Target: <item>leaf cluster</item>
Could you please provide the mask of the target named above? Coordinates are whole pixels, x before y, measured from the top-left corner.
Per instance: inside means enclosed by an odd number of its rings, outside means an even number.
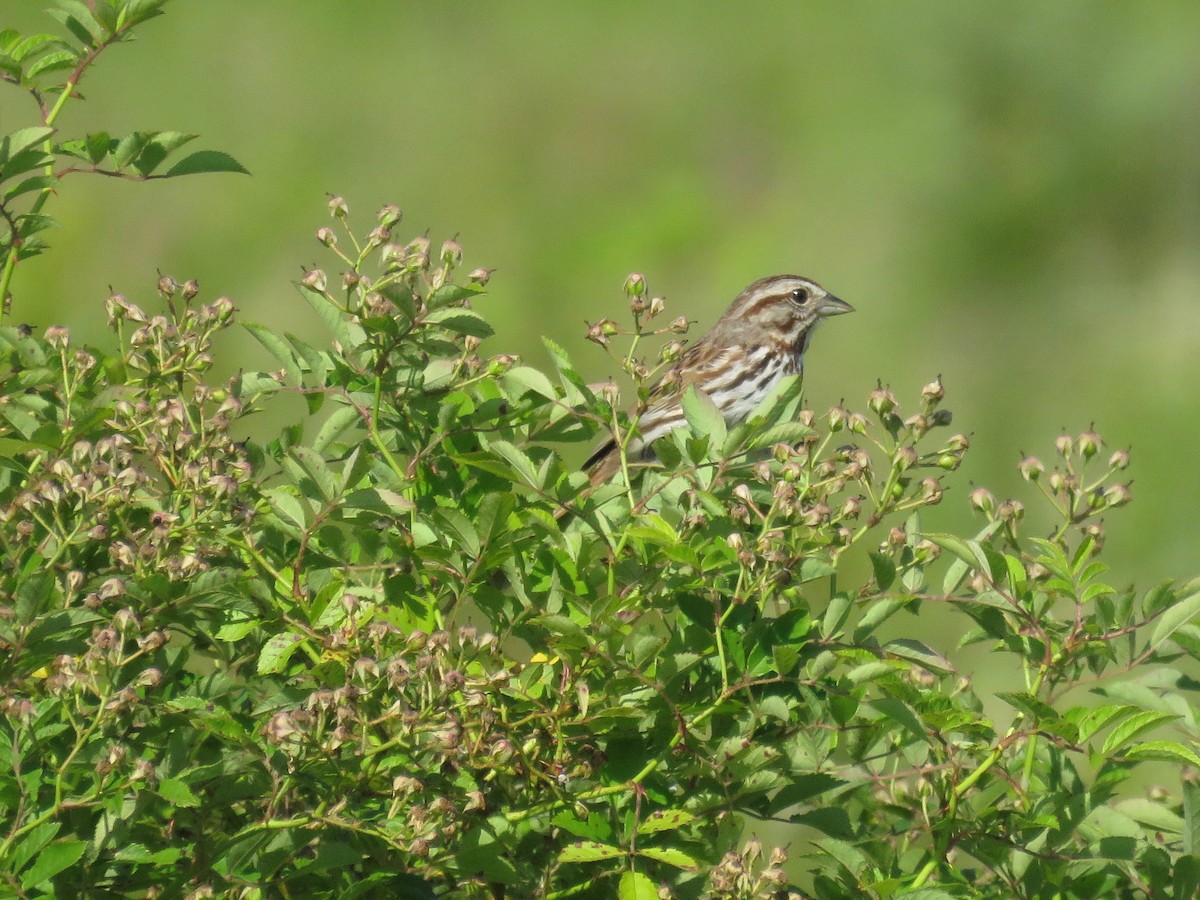
[[[593,391],[561,348],[548,343],[551,372],[481,350],[492,329],[475,307],[490,276],[483,268],[461,277],[462,250],[455,241],[395,240],[401,211],[386,206],[366,236],[350,229],[345,201],[331,199],[332,226],[317,231],[341,272],[308,271],[296,288],[331,334],[325,347],[246,323],[277,367],[211,383],[213,353],[237,314],[227,297],[205,302],[196,283],[159,278],[155,309],[115,294],[106,300],[116,351],[76,346],[65,329],[1,329],[0,496],[0,707],[13,770],[0,778],[0,874],[17,895],[86,890],[177,895],[603,896],[666,892],[679,897],[1186,896],[1197,875],[1191,842],[1196,800],[1192,662],[1200,651],[1197,584],[1164,585],[1142,596],[1107,583],[1100,517],[1129,500],[1124,450],[1101,462],[1099,435],[1059,438],[1052,472],[1030,456],[1020,466],[1059,523],[1047,538],[1024,535],[1024,505],[976,489],[969,497],[986,521],[970,538],[924,530],[921,515],[941,499],[970,442],[949,430],[940,380],[926,386],[911,416],[880,386],[860,414],[839,406],[818,416],[788,381],[745,424],[729,428],[701,394],[687,400],[688,426],[656,443],[657,463],[630,458],[614,482],[595,488],[562,455],[607,436],[626,446],[638,423],[610,385]],[[961,618],[962,646],[981,645],[1009,683],[994,698],[977,694],[955,648],[935,646],[919,629],[930,616]],[[634,349],[657,331],[656,316],[635,302],[632,327],[607,326],[604,344],[639,386],[655,374]],[[304,417],[278,434],[255,440],[251,417],[287,395],[305,398]],[[747,837],[774,822],[792,826],[786,846]],[[1174,787],[1138,788],[1143,770]]]

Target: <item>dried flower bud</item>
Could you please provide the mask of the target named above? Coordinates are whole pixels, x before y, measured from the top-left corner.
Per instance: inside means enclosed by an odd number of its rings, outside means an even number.
[[[1092,458],[1098,451],[1103,442],[1102,436],[1090,430],[1081,434],[1078,439],[1077,445],[1085,460]]]
[[[897,405],[895,397],[889,389],[883,388],[882,384],[869,394],[868,403],[869,408],[878,415],[884,415],[893,411]]]
[[[911,468],[917,464],[918,458],[916,451],[912,446],[902,446],[896,450],[893,459],[893,464],[900,471],[905,471]]]
[[[463,250],[460,244],[455,240],[451,239],[443,242],[440,252],[440,258],[444,265],[454,268],[461,265],[463,257]]]
[[[829,429],[833,434],[839,431],[846,425],[849,414],[840,404],[830,409],[827,415],[827,420]]]
[[[70,337],[70,333],[67,328],[60,326],[50,326],[45,331],[45,339],[53,348],[61,350],[69,343]]]
[[[848,427],[851,432],[857,434],[866,434],[868,429],[868,422],[865,416],[859,413],[852,413],[848,418]]]
[[[326,291],[327,283],[327,279],[323,270],[319,269],[313,269],[306,272],[301,281],[303,285],[322,294]]]
[[[1001,503],[997,509],[997,515],[1001,520],[1012,523],[1021,520],[1024,515],[1024,504],[1017,500],[1006,500]]]
[[[1128,484],[1116,484],[1109,487],[1105,492],[1105,497],[1109,508],[1115,508],[1128,504],[1132,499],[1132,494]]]
[[[183,300],[189,301],[198,295],[200,288],[197,279],[190,279],[183,284],[181,295]]]
[[[679,316],[670,323],[669,328],[673,333],[682,334],[686,333],[689,328],[689,322],[685,316]]]
[[[627,295],[640,297],[645,293],[646,287],[645,277],[640,273],[630,273],[625,282],[624,290]]]
[[[328,204],[328,209],[331,215],[335,218],[345,218],[348,214],[348,205],[343,197],[335,195],[331,195]]]
[[[906,543],[908,536],[905,529],[897,526],[892,528],[889,532],[885,546],[893,548],[902,546]]]
[[[1042,474],[1045,470],[1044,466],[1038,458],[1030,455],[1025,455],[1018,464],[1018,468],[1022,476],[1028,481],[1037,482]]]
[[[1123,470],[1129,467],[1130,461],[1130,455],[1128,451],[1124,450],[1116,450],[1110,457],[1108,463],[1110,469],[1117,470]]]
[[[922,399],[931,407],[940,402],[944,397],[944,388],[940,374],[934,380],[926,384],[922,390]]]
[[[467,276],[467,282],[483,286],[487,284],[494,269],[480,267],[471,271]]]
[[[516,358],[508,354],[499,354],[488,361],[488,371],[490,375],[497,376],[509,371],[516,363]]]
[[[159,293],[165,297],[173,297],[178,290],[178,283],[172,278],[168,276],[160,276],[157,282],[157,289]]]
[[[327,247],[333,247],[337,244],[336,236],[333,230],[327,226],[323,226],[316,231],[316,238],[319,243]]]
[[[401,219],[403,214],[401,209],[394,204],[387,204],[378,211],[377,220],[382,227],[390,228],[397,224]]]
[[[600,387],[599,392],[602,398],[609,406],[614,407],[618,406],[620,402],[620,392],[618,387],[611,379]]]
[[[1059,455],[1065,458],[1070,458],[1074,450],[1074,446],[1070,437],[1066,435],[1060,435],[1055,442],[1055,448]]]
[[[976,509],[989,516],[995,509],[995,499],[993,494],[985,488],[979,487],[971,491],[969,495],[969,502]]]
[[[921,481],[921,499],[930,504],[935,504],[940,502],[943,496],[943,489],[938,479],[933,477],[927,477]]]

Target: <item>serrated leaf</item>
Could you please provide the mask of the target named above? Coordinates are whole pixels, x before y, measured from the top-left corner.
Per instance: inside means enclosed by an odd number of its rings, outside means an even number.
[[[347,495],[343,501],[343,505],[350,509],[361,509],[388,515],[403,515],[414,508],[414,502],[391,490],[382,488],[365,488],[354,491]]]
[[[880,591],[886,591],[894,581],[896,574],[896,565],[891,559],[876,551],[869,551],[869,556],[876,582]]]
[[[198,134],[168,131],[147,133],[145,144],[132,163],[134,169],[141,175],[149,175],[175,150],[198,137]]]
[[[115,166],[119,169],[125,168],[141,151],[147,138],[142,133],[134,132],[119,139],[109,152]]]
[[[446,307],[432,310],[425,315],[422,320],[425,324],[436,325],[458,333],[479,338],[486,338],[495,333],[491,326],[478,312],[460,307]]]
[[[1157,740],[1142,743],[1125,751],[1122,755],[1125,759],[1140,760],[1154,760],[1185,764],[1200,769],[1200,756],[1187,747],[1177,742],[1164,740]]]
[[[154,791],[170,803],[178,807],[195,807],[200,805],[201,801],[194,793],[187,784],[177,778],[168,778],[161,781]]]
[[[558,855],[558,862],[593,862],[617,858],[624,855],[624,851],[617,847],[590,840],[580,840],[572,843],[563,848]]]
[[[51,843],[43,848],[37,856],[33,864],[26,872],[21,880],[22,887],[27,890],[34,888],[75,864],[82,856],[87,847],[87,843],[80,840],[65,840],[59,842]]]
[[[255,323],[243,323],[243,327],[253,335],[283,366],[289,382],[294,386],[301,386],[303,365],[291,346],[282,338],[266,327]]]
[[[640,847],[636,853],[640,856],[650,858],[686,871],[699,871],[700,863],[692,857],[680,850],[674,848]]]
[[[626,871],[622,875],[618,885],[618,900],[658,900],[658,886],[642,872]]]
[[[313,449],[319,453],[323,453],[340,435],[362,421],[362,417],[358,409],[352,406],[339,406],[326,418],[313,441]]]
[[[1156,623],[1150,639],[1150,648],[1157,648],[1171,636],[1178,628],[1187,623],[1200,613],[1200,592],[1196,592],[1179,600],[1163,613]]]
[[[526,392],[530,391],[551,400],[558,400],[559,393],[544,373],[531,367],[525,366],[516,366],[503,374],[503,380],[510,396],[517,397]]]
[[[50,14],[60,21],[84,46],[93,47],[103,42],[107,32],[88,7],[78,0],[55,0],[58,9],[47,10]]]
[[[905,659],[931,671],[943,674],[952,674],[956,671],[952,663],[944,656],[920,641],[913,639],[895,639],[884,644],[882,649],[889,654]]]
[[[7,161],[33,146],[45,140],[55,132],[54,128],[42,126],[22,128],[0,139],[0,163]]]
[[[31,81],[45,74],[74,68],[78,63],[80,54],[73,50],[64,49],[50,52],[43,55],[33,62],[24,73],[26,81]]]
[[[1054,721],[1060,718],[1058,712],[1038,697],[1025,692],[998,692],[997,697],[1022,712],[1034,723]]]
[[[1176,720],[1178,717],[1172,714],[1156,711],[1146,710],[1135,714],[1116,725],[1107,736],[1102,746],[1101,752],[1107,756],[1112,754],[1138,736],[1163,724]]]
[[[677,829],[695,820],[695,815],[682,809],[656,810],[637,824],[636,834],[648,834]]]
[[[12,872],[20,872],[55,836],[61,828],[61,822],[50,821],[39,824],[26,833],[15,845],[4,860],[5,867]]]
[[[508,463],[526,483],[539,490],[542,486],[536,470],[528,456],[509,442],[500,440],[489,441],[488,449],[491,453]]]
[[[192,153],[178,162],[160,177],[168,178],[189,175],[211,173],[236,173],[250,175],[249,171],[228,154],[218,151],[204,150]]]
[[[273,674],[281,672],[303,639],[300,635],[284,632],[272,636],[264,645],[260,653],[257,663],[257,674]]]
[[[11,200],[26,193],[50,189],[59,182],[56,176],[43,174],[26,179],[6,190],[4,196],[6,201]]]

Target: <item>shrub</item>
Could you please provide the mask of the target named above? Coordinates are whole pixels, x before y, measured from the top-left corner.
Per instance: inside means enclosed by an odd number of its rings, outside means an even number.
[[[472,305],[486,291],[486,269],[464,276],[456,242],[396,241],[400,210],[386,206],[367,235],[352,230],[345,201],[331,200],[332,226],[317,231],[340,271],[309,270],[298,289],[331,335],[326,347],[246,324],[279,368],[213,383],[213,355],[237,316],[233,303],[161,276],[153,305],[108,296],[112,348],[79,347],[64,328],[0,327],[0,553],[0,724],[13,764],[0,773],[0,872],[12,894],[556,897],[1001,897],[1192,896],[1200,876],[1191,836],[1198,801],[1190,661],[1200,654],[1198,583],[1161,586],[1142,596],[1107,584],[1098,517],[1128,501],[1126,452],[1103,453],[1098,435],[1060,436],[1052,469],[1026,457],[1020,469],[1058,522],[1046,539],[1026,535],[1022,503],[971,492],[985,524],[971,537],[925,531],[920,515],[941,500],[969,444],[949,431],[940,381],[926,385],[910,416],[884,387],[867,397],[866,412],[809,410],[791,380],[745,424],[730,429],[699,396],[688,402],[688,428],[657,443],[661,463],[593,490],[559,452],[633,427],[615,387],[592,390],[552,342],[549,373],[481,350],[492,329]],[[657,363],[638,356],[646,339],[680,332],[631,279],[632,327],[607,320],[588,331],[630,374],[638,397],[676,350],[668,343]],[[956,666],[957,650],[919,638],[924,621],[962,615],[963,645],[984,644],[1007,689],[982,698]],[[303,420],[265,436],[251,418],[280,397],[304,398]]]

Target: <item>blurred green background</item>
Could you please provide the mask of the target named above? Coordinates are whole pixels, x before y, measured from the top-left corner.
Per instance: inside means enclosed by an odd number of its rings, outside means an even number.
[[[1112,448],[1133,445],[1135,504],[1109,519],[1109,557],[1118,585],[1200,573],[1200,74],[1200,3],[878,2],[729,4],[602,3],[301,3],[175,2],[132,43],[109,51],[82,84],[87,101],[68,107],[61,131],[172,129],[201,132],[200,146],[228,151],[255,173],[137,184],[102,178],[72,177],[47,210],[64,224],[49,235],[54,252],[20,267],[14,318],[40,325],[61,321],[91,340],[103,340],[103,299],[109,286],[150,303],[156,268],[233,298],[246,318],[315,339],[321,328],[290,285],[304,264],[334,265],[312,236],[326,222],[325,192],[343,193],[363,230],[385,201],[406,210],[397,237],[459,235],[470,266],[497,268],[482,308],[498,326],[491,352],[517,352],[537,366],[548,362],[537,336],[551,335],[595,381],[615,369],[599,349],[583,341],[584,320],[626,316],[620,287],[629,270],[642,270],[672,315],[685,314],[706,328],[743,286],[760,275],[788,271],[809,275],[857,306],[858,313],[825,326],[809,357],[808,395],[819,411],[842,397],[861,408],[878,379],[912,407],[922,384],[941,372],[957,429],[972,434],[973,450],[935,525],[969,528],[968,481],[1034,502],[1014,469],[1022,450],[1049,457],[1060,427],[1077,433],[1093,422]],[[59,31],[38,0],[4,0],[0,28]],[[35,122],[33,104],[11,87],[0,87],[0,124],[5,132]],[[226,345],[227,369],[273,365],[255,342],[240,336]]]

